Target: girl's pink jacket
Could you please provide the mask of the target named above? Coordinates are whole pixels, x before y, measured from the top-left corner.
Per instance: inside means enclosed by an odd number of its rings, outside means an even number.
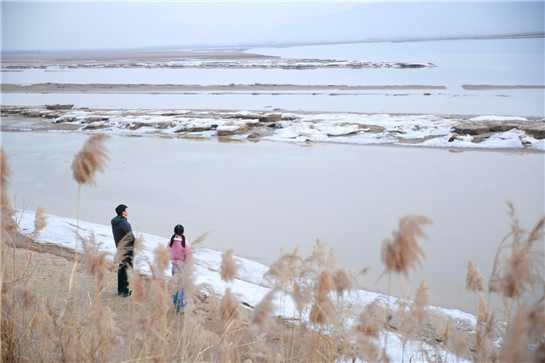
[[[185,242],[185,249],[182,245],[182,239],[181,235],[176,235],[173,242],[172,247],[170,247],[170,240],[167,245],[171,251],[172,265],[178,266],[182,266],[186,264],[188,260],[192,258],[192,255],[190,250],[190,246],[187,240]]]

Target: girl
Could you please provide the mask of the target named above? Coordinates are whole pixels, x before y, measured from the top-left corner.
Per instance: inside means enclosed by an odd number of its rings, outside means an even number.
[[[177,273],[183,273],[186,264],[191,257],[192,257],[189,249],[190,245],[186,240],[184,234],[184,227],[179,224],[174,227],[174,233],[170,241],[168,246],[171,252],[172,264],[172,273],[173,277]],[[184,301],[184,288],[180,281],[179,288],[173,296],[173,302],[177,312],[183,313],[184,307],[186,304]]]

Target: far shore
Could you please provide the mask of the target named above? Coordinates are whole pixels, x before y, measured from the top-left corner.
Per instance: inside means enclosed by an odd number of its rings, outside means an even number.
[[[100,63],[106,61],[124,61],[128,59],[132,62],[157,61],[166,61],[184,58],[197,60],[202,59],[227,60],[232,59],[262,59],[277,58],[279,57],[248,53],[237,51],[200,51],[196,52],[189,50],[114,50],[108,51],[79,51],[53,52],[55,51],[34,52],[2,53],[2,62],[15,64],[20,63],[52,63],[93,62]]]
[[[114,93],[179,93],[215,91],[222,92],[245,91],[257,92],[262,91],[309,91],[328,90],[351,91],[388,90],[447,90],[445,85],[421,85],[417,84],[401,85],[357,85],[353,86],[345,85],[321,85],[273,84],[264,84],[260,83],[248,84],[210,85],[186,84],[118,84],[94,83],[86,84],[64,83],[39,83],[35,84],[1,84],[1,93],[101,93],[105,94]],[[509,85],[465,84],[461,86],[464,90],[513,90],[536,89],[545,89],[545,85]]]
[[[545,85],[481,85],[471,85],[465,84],[461,87],[466,90],[496,90],[505,89],[509,90],[516,89],[545,89]]]
[[[346,91],[369,90],[443,90],[448,87],[441,85],[360,85],[356,86],[340,85],[307,85],[285,84],[262,84],[258,83],[252,84],[207,85],[185,84],[92,84],[51,83],[42,83],[38,84],[25,85],[17,84],[1,84],[1,93],[134,93],[151,92],[164,93],[198,91],[260,91],[264,90],[285,91],[314,90],[339,90]]]
[[[246,50],[267,47],[280,48],[311,45],[325,45],[371,43],[406,42],[439,41],[464,40],[518,39],[531,38],[545,38],[545,32],[531,32],[529,33],[517,33],[495,34],[450,36],[438,37],[401,38],[383,39],[367,39],[325,42],[254,44],[248,44],[227,46],[207,45],[166,46],[162,48],[150,48],[130,49],[60,50],[18,51],[1,52],[3,62],[39,62],[45,60],[53,60],[64,61],[68,60],[77,61],[88,60],[91,56],[95,59],[114,59],[122,57],[129,57],[133,59],[159,59],[175,57],[179,58],[208,59],[255,58],[277,58],[270,56],[266,56],[258,54],[245,53]]]

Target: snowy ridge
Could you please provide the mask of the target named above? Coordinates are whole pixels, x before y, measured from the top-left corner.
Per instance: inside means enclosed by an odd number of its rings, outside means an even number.
[[[64,123],[79,126],[79,131],[90,132],[104,132],[131,135],[161,134],[179,137],[229,137],[238,139],[265,140],[300,143],[307,142],[325,142],[349,144],[389,144],[409,146],[493,149],[525,149],[545,151],[545,122],[541,119],[519,117],[491,116],[464,117],[443,115],[336,113],[275,112],[203,110],[136,110],[72,108],[72,104],[47,106],[7,106],[2,108],[2,114],[47,119],[53,124]]]
[[[205,248],[198,248],[194,252],[196,284],[205,286],[222,295],[228,287],[244,302],[251,306],[256,306],[270,290],[270,285],[262,276],[268,271],[268,267],[260,263],[239,257],[234,258],[241,266],[234,281],[228,284],[222,281],[219,273],[221,262],[221,252]],[[110,226],[103,225],[82,221],[51,215],[45,215],[47,219],[47,225],[35,242],[56,244],[71,249],[75,249],[75,237],[76,225],[79,225],[80,234],[84,236],[94,233],[95,239],[101,250],[109,253],[110,261],[116,251]],[[401,338],[398,334],[391,332],[380,334],[388,334],[386,351],[392,361],[400,361],[404,358],[412,357],[412,361],[424,361],[426,357],[419,353],[421,343],[415,342],[407,342],[404,354]],[[140,272],[145,274],[150,272],[148,261],[153,261],[152,252],[158,246],[167,246],[168,238],[134,231],[137,236],[143,235],[144,241],[144,248],[135,257],[134,268]],[[348,311],[360,311],[363,307],[376,299],[387,300],[387,296],[362,290],[356,290],[344,298],[344,303]],[[291,297],[283,293],[278,293],[275,300],[275,314],[288,319],[299,319],[294,302]],[[475,326],[476,320],[475,316],[458,310],[435,307],[430,307],[430,311],[449,317],[468,329]],[[28,235],[33,231],[35,212],[19,210],[16,216],[21,232]],[[448,352],[424,343],[422,347],[428,352],[430,357],[438,355],[445,361],[452,362],[458,362],[463,361]],[[395,304],[396,298],[390,297],[391,307]],[[356,316],[348,320],[353,323]],[[308,315],[301,318],[307,321]],[[80,245],[77,250],[83,251]],[[165,274],[171,274],[168,269]],[[384,338],[379,340],[383,344]]]
[[[182,58],[178,60],[146,62],[133,62],[127,61],[105,62],[68,63],[64,64],[60,63],[50,64],[20,63],[14,64],[4,63],[0,66],[2,70],[32,69],[58,70],[65,69],[90,68],[171,68],[175,69],[180,68],[224,68],[247,69],[257,68],[264,69],[287,69],[298,70],[324,68],[351,68],[355,69],[362,68],[425,68],[436,67],[435,64],[423,62],[387,62],[365,61],[355,61],[328,59],[247,59],[239,59],[227,61],[209,60],[194,60]]]

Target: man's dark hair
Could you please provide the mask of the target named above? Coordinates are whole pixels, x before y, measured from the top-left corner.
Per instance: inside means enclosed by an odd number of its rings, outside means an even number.
[[[127,205],[121,204],[115,208],[115,210],[118,216],[121,216],[124,211],[129,207],[125,206]]]

